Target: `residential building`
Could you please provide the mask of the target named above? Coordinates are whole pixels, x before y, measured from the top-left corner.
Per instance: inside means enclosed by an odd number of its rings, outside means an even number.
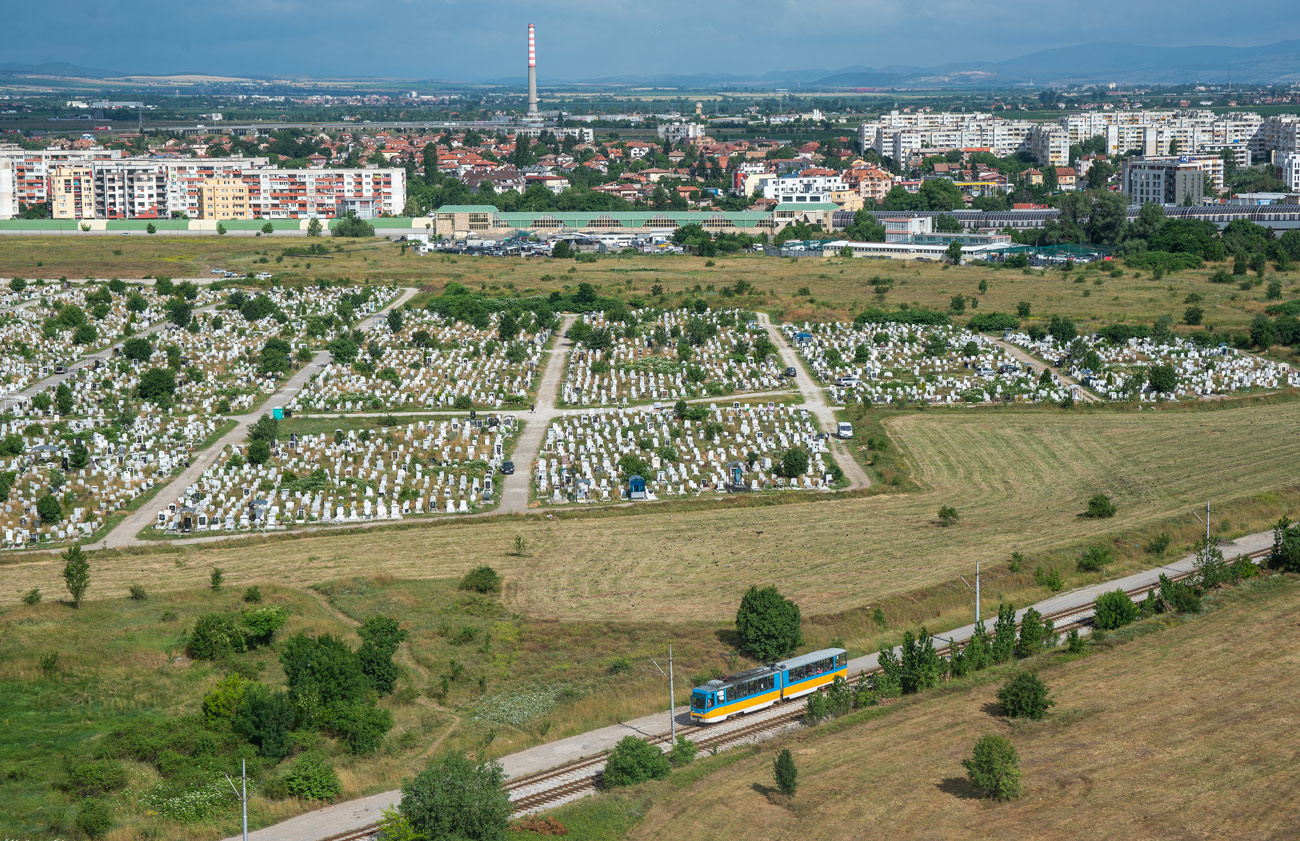
[[[19,208],[15,175],[15,162],[11,159],[0,156],[0,219],[10,219],[19,215]]]
[[[1069,161],[1069,138],[1066,130],[1056,125],[1040,125],[1032,126],[1026,139],[1029,152],[1040,165],[1056,167],[1068,166]]]
[[[660,138],[676,145],[686,142],[694,144],[701,142],[705,136],[704,126],[697,123],[668,123],[659,125],[657,131]]]
[[[1274,159],[1278,177],[1287,184],[1289,191],[1300,191],[1300,151],[1278,153]]]
[[[1201,164],[1173,157],[1151,158],[1126,158],[1122,166],[1122,188],[1132,204],[1144,204],[1150,202],[1164,205],[1201,204],[1204,197],[1207,178],[1206,173]]]
[[[93,168],[87,164],[58,166],[50,180],[50,212],[53,219],[91,219],[96,217],[96,209]]]
[[[92,167],[94,184],[95,216],[101,219],[155,219],[169,217],[166,172],[155,162],[144,160],[99,161]]]
[[[334,218],[351,212],[361,218],[371,218],[382,215],[401,215],[406,202],[405,170],[400,168],[324,169],[320,170],[267,168],[247,171],[242,177],[248,188],[249,209],[254,218]]]
[[[847,187],[841,175],[837,171],[826,169],[806,169],[799,173],[768,179],[762,182],[763,196],[775,200],[779,203],[795,203],[818,204],[832,202],[832,194],[845,191]]]
[[[0,160],[6,161],[10,165],[5,169],[12,174],[7,180],[11,182],[12,199],[5,198],[4,193],[0,191],[0,219],[17,217],[23,207],[49,202],[49,180],[56,167],[63,165],[118,160],[122,158],[121,150],[90,149],[84,150],[61,149],[27,150],[16,147],[0,148]]]
[[[199,218],[221,220],[250,218],[248,187],[241,177],[230,176],[205,179],[199,187]]]

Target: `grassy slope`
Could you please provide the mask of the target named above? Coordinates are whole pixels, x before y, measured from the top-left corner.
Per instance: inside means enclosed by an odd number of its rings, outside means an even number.
[[[558,816],[576,829],[576,838],[726,838],[760,824],[769,838],[1018,838],[1056,841],[1215,838],[1258,839],[1290,837],[1300,810],[1286,794],[1300,782],[1290,734],[1300,722],[1293,699],[1300,686],[1293,608],[1300,587],[1295,580],[1272,579],[1230,594],[1221,610],[1153,632],[1128,642],[1108,641],[1091,656],[1073,661],[1057,653],[1035,662],[1058,702],[1047,721],[1010,723],[997,715],[995,692],[1004,672],[901,704],[878,718],[847,727],[835,726],[757,748],[716,771],[570,807]],[[980,735],[991,732],[1008,734],[1020,753],[1026,793],[1019,800],[1001,805],[973,798],[960,763]],[[799,771],[799,791],[792,801],[770,792],[772,755],[782,745],[792,748]]]
[[[274,262],[285,248],[306,246],[301,239],[138,238],[87,237],[78,238],[0,237],[0,277],[207,276],[210,268],[283,273],[286,279],[345,278],[390,281],[439,289],[449,281],[500,291],[548,291],[587,280],[609,291],[649,297],[652,285],[662,285],[669,296],[712,285],[717,291],[743,277],[755,286],[758,294],[739,298],[718,298],[717,302],[766,310],[782,318],[849,316],[872,304],[893,308],[903,302],[947,311],[953,295],[978,296],[978,309],[968,309],[963,319],[976,312],[1015,312],[1018,301],[1030,301],[1034,317],[1060,314],[1095,323],[1150,321],[1166,313],[1181,321],[1189,292],[1201,294],[1206,324],[1241,330],[1265,304],[1263,286],[1243,291],[1234,284],[1208,284],[1210,267],[1157,280],[1126,270],[1123,278],[1101,277],[1101,270],[1045,273],[882,260],[779,260],[751,255],[707,260],[683,256],[608,258],[589,265],[568,261],[402,255],[397,245],[383,241],[346,241],[343,252]],[[892,278],[896,287],[879,297],[868,282],[876,276]],[[1296,297],[1298,274],[1279,275],[1287,297]],[[979,281],[988,280],[988,293],[978,293]],[[795,294],[806,286],[811,296]],[[340,243],[322,240],[329,249]]]

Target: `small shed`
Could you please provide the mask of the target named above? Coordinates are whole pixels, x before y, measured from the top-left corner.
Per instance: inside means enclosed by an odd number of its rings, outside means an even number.
[[[808,332],[802,331],[800,332],[796,332],[794,337],[796,345],[803,346],[811,343],[814,338],[812,334]]]
[[[646,482],[642,476],[638,475],[632,475],[628,481],[628,499],[632,501],[643,501],[647,499]]]

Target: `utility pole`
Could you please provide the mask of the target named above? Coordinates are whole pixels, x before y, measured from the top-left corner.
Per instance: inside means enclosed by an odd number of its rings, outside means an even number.
[[[669,643],[669,667],[670,709],[670,736],[672,744],[676,745],[675,718],[675,698],[673,672],[673,662],[672,647]]]
[[[975,623],[978,627],[980,620],[980,564],[977,559],[977,569],[975,579]]]
[[[241,760],[241,780],[242,792],[234,786],[233,782],[228,775],[225,775],[227,780],[235,794],[240,799],[242,808],[242,833],[243,841],[247,841],[248,837],[247,797],[246,760]]]
[[[1206,514],[1203,520],[1194,510],[1193,514],[1204,523],[1206,530],[1205,538],[1207,546],[1209,545],[1211,537],[1210,530],[1210,525],[1209,521],[1210,517],[1210,503],[1207,499],[1206,506]]]

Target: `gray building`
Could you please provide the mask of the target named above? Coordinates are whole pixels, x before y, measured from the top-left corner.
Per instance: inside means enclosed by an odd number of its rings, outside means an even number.
[[[1132,204],[1143,204],[1149,202],[1165,205],[1201,204],[1205,194],[1205,183],[1207,174],[1199,163],[1175,158],[1152,159],[1128,158],[1122,162],[1122,189]]]

